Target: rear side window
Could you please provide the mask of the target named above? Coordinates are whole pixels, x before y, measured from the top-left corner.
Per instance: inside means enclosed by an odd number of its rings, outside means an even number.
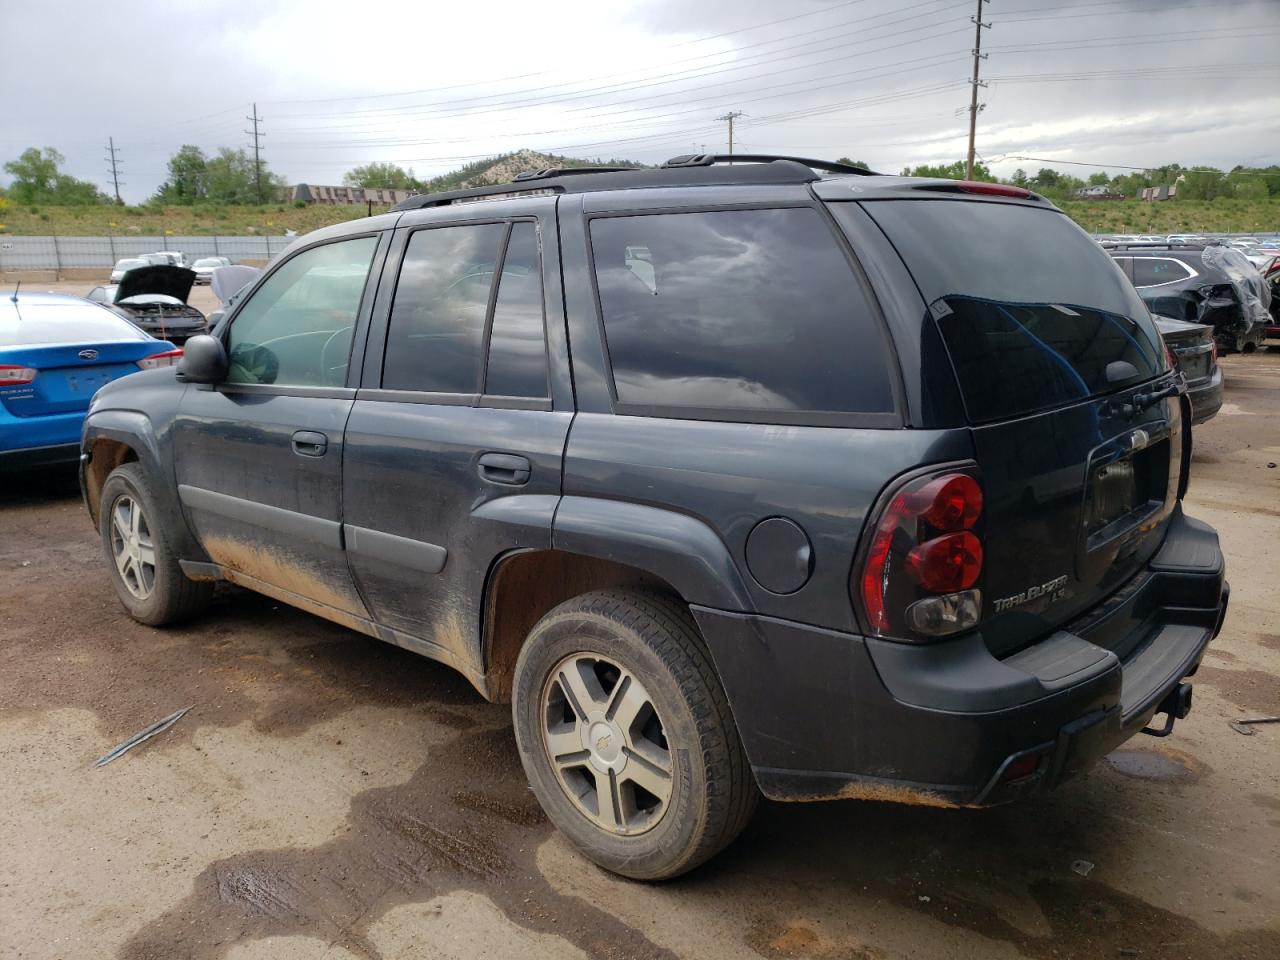
[[[1102,249],[1060,212],[1005,203],[940,200],[867,201],[864,206],[899,252],[920,288],[950,354],[970,422],[983,422],[1014,417],[1083,400],[1149,379],[1164,369],[1159,337],[1147,309],[1118,265]]]
[[[516,222],[513,226],[501,273],[492,323],[484,393],[491,395],[533,398],[548,397],[548,383],[541,274],[535,225],[530,222]]]
[[[505,224],[493,223],[419,230],[411,236],[402,264],[391,313],[382,378],[382,388],[445,393],[477,393],[485,323],[493,277],[506,228]]]
[[[1131,262],[1134,285],[1139,287],[1152,286],[1185,279],[1191,274],[1181,262],[1170,258],[1150,258],[1134,257]]]
[[[608,351],[619,405],[700,410],[707,417],[739,411],[886,413],[894,410],[889,351],[870,304],[823,216],[811,207],[610,217],[591,221],[590,237]]]

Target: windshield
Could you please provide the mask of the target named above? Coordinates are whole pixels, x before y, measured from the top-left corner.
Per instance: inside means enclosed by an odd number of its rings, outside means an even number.
[[[1074,403],[1149,379],[1165,369],[1160,338],[1148,310],[1122,271],[1097,244],[1060,212],[1021,205],[979,201],[897,200],[863,203],[904,259],[922,292],[949,353],[971,423],[1010,418]]]

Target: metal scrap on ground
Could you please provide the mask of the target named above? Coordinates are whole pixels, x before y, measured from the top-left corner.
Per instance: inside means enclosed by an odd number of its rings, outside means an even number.
[[[1256,732],[1253,728],[1253,725],[1275,723],[1280,722],[1280,716],[1273,716],[1271,717],[1247,718],[1230,722],[1231,728],[1237,732],[1246,735],[1252,735]]]
[[[169,728],[191,710],[190,705],[164,718],[141,730],[119,744],[95,762],[95,767],[101,767],[122,755],[131,749]]]

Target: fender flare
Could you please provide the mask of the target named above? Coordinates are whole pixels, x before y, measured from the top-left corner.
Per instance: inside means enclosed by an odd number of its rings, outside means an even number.
[[[692,516],[633,502],[564,495],[555,514],[552,533],[552,547],[563,552],[595,557],[639,568],[670,584],[687,603],[736,612],[753,612],[755,608],[741,574],[727,546],[708,524]]]
[[[84,423],[81,446],[82,452],[92,454],[93,447],[100,440],[107,439],[123,443],[133,450],[139,462],[155,481],[154,487],[165,522],[174,535],[174,545],[180,559],[206,563],[209,558],[194,536],[179,502],[173,463],[162,455],[159,440],[150,417],[142,411],[126,409],[107,409],[90,412]],[[88,489],[85,482],[82,463],[81,485],[92,516],[97,512],[88,502]]]

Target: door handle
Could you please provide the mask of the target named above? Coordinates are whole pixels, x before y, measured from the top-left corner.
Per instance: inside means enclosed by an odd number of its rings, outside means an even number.
[[[324,455],[327,449],[327,436],[323,433],[312,431],[296,431],[292,437],[292,447],[294,452],[300,456],[313,457],[320,457]]]
[[[528,482],[531,475],[531,463],[526,457],[516,455],[496,453],[485,453],[478,460],[478,472],[482,478],[490,482],[509,485],[521,485]]]

